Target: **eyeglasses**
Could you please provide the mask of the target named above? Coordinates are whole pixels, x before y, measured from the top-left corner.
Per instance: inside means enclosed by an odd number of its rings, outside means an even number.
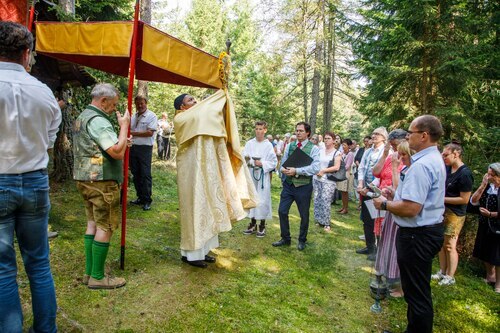
[[[414,133],[423,133],[427,131],[413,131],[407,130],[407,135],[410,135]]]

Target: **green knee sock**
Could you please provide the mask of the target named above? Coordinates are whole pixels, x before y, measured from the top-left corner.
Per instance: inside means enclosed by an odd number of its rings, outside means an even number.
[[[109,243],[98,242],[98,241],[93,240],[92,251],[93,258],[92,267],[92,272],[91,276],[95,279],[100,280],[104,278],[104,271],[105,263],[109,248]]]
[[[86,260],[85,270],[85,274],[90,276],[92,272],[92,261],[93,263],[92,256],[92,247],[94,239],[94,235],[89,234],[85,234],[84,239],[85,254]]]

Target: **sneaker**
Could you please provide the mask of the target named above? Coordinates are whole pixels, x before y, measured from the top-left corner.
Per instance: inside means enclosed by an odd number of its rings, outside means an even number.
[[[48,231],[48,239],[53,239],[57,237],[58,237],[58,232],[50,231]]]
[[[259,226],[258,230],[256,234],[256,237],[261,238],[265,236],[266,232],[265,226]]]
[[[250,235],[256,232],[257,228],[257,226],[255,222],[252,222],[248,225],[247,230],[243,231],[243,234],[248,235]]]
[[[105,276],[102,280],[98,280],[92,277],[90,277],[88,284],[88,288],[91,289],[114,289],[122,287],[126,284],[126,280],[124,278],[114,277]]]
[[[436,274],[432,274],[431,277],[432,280],[442,280],[445,276],[441,271],[440,269]]]
[[[438,284],[442,286],[445,285],[451,285],[455,284],[455,279],[453,277],[446,275],[444,275],[444,276]]]

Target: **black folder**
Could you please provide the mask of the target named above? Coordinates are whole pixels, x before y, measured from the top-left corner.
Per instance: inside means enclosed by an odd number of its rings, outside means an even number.
[[[313,158],[312,158],[307,154],[300,149],[301,148],[296,148],[292,154],[287,159],[282,166],[285,168],[293,167],[294,168],[298,168],[308,166],[313,162]]]

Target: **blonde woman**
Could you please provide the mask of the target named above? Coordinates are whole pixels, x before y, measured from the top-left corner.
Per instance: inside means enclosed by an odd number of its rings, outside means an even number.
[[[432,275],[432,279],[439,280],[439,285],[451,285],[455,284],[455,280],[454,275],[458,265],[458,253],[456,249],[459,234],[465,221],[467,204],[471,196],[473,181],[472,174],[468,167],[463,163],[462,158],[463,148],[457,143],[449,143],[443,150],[442,154],[446,167],[447,174],[446,181],[444,225],[445,225],[443,246],[439,253],[440,270],[435,274]]]

